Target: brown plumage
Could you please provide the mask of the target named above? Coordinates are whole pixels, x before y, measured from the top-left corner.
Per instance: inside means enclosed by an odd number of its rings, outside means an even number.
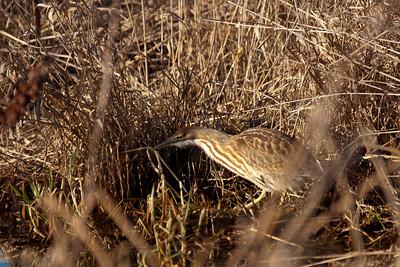
[[[270,192],[296,191],[309,179],[321,177],[323,172],[321,165],[305,147],[295,139],[275,130],[260,128],[254,128],[246,130],[239,134],[235,135],[230,135],[213,129],[196,127],[188,127],[180,130],[167,140],[155,147],[156,150],[169,146],[185,147],[192,145],[200,147],[210,158],[236,174],[252,182],[265,191]]]

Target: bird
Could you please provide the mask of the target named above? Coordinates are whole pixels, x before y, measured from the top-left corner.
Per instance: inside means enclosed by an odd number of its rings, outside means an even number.
[[[323,174],[323,168],[320,163],[313,155],[300,141],[281,132],[272,129],[264,128],[250,128],[236,135],[232,135],[213,129],[194,126],[182,128],[169,138],[154,147],[156,151],[167,147],[174,146],[180,148],[184,148],[190,146],[196,146],[203,150],[207,156],[235,174],[250,181],[262,190],[261,199],[265,196],[266,192],[272,193],[293,192],[297,191],[308,181],[321,178]]]

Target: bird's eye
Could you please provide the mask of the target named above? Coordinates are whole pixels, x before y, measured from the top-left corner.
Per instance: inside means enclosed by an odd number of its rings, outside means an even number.
[[[178,139],[184,138],[183,137],[183,133],[181,132],[179,132],[175,134],[175,138]]]
[[[187,137],[187,131],[186,133],[185,129],[181,129],[177,131],[174,136],[175,139],[182,139]]]

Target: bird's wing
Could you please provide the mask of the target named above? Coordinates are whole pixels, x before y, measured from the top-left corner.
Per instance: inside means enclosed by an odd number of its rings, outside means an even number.
[[[313,176],[321,174],[322,169],[319,163],[314,157],[306,148],[305,146],[293,138],[280,132],[269,129],[258,128],[254,129],[250,129],[230,138],[230,145],[237,151],[243,154],[243,158],[247,159],[249,165],[254,166],[257,171],[260,172],[279,174],[293,176],[299,176],[309,175]]]

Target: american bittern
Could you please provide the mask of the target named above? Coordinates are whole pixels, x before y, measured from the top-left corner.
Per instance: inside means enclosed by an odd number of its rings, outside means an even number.
[[[321,178],[323,171],[321,165],[305,147],[300,142],[293,138],[280,132],[271,129],[259,128],[248,129],[237,135],[230,135],[213,129],[196,127],[188,127],[180,130],[171,137],[154,148],[157,150],[169,146],[185,147],[191,145],[200,147],[210,158],[234,173],[248,180],[256,185],[265,192],[275,192],[296,191],[308,180],[314,178]]]

